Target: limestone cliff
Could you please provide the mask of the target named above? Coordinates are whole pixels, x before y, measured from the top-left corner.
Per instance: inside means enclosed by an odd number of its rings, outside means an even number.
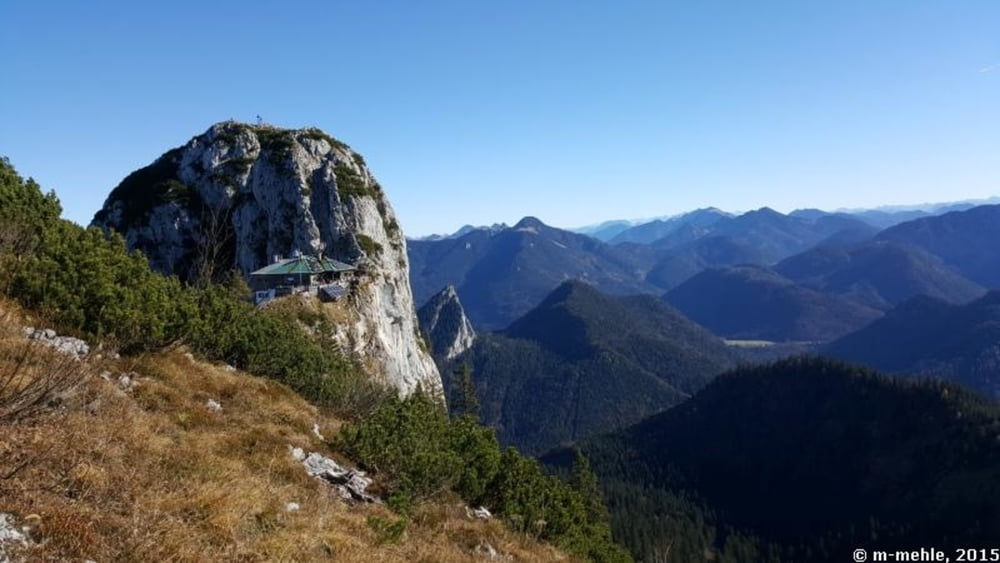
[[[405,239],[386,196],[358,153],[318,129],[285,130],[269,126],[224,122],[215,125],[185,145],[167,152],[152,164],[129,175],[114,189],[94,220],[95,225],[122,233],[130,248],[143,250],[156,270],[188,279],[211,277],[235,269],[245,275],[268,264],[274,256],[288,256],[296,251],[309,255],[323,255],[359,266],[359,274],[348,300],[351,318],[338,327],[337,339],[344,350],[352,350],[364,364],[375,366],[386,381],[408,394],[419,385],[428,390],[440,391],[441,381],[435,365],[421,344],[409,280]]]
[[[419,311],[418,316],[422,330],[428,335],[434,357],[440,361],[450,361],[471,347],[475,343],[476,334],[470,322],[465,313],[454,286],[449,285],[429,300]]]

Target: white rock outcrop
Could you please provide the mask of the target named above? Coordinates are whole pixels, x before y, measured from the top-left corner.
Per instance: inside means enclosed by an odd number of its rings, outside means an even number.
[[[428,300],[418,313],[420,325],[424,332],[429,337],[433,355],[440,361],[450,361],[473,346],[476,338],[476,333],[464,310],[454,286],[449,285]]]
[[[378,503],[382,501],[366,492],[372,481],[361,471],[343,468],[340,464],[329,458],[315,452],[307,454],[304,450],[290,446],[290,452],[293,458],[302,463],[309,475],[322,481],[337,489],[344,501],[351,502]]]
[[[414,303],[409,283],[406,241],[388,199],[358,153],[318,129],[289,130],[224,121],[163,156],[154,163],[129,175],[111,194],[93,221],[95,225],[122,233],[130,248],[143,250],[156,270],[192,280],[208,263],[219,273],[236,268],[245,275],[269,264],[274,256],[289,256],[295,252],[316,256],[323,255],[360,267],[348,300],[349,320],[339,326],[334,338],[341,350],[348,350],[404,395],[420,387],[432,393],[441,393],[441,380],[432,358],[420,345]]]
[[[84,359],[90,352],[89,345],[84,341],[73,337],[61,336],[51,329],[45,329],[29,327],[24,327],[25,336],[30,340],[35,341],[52,348],[61,353],[67,355],[72,356],[78,359]]]

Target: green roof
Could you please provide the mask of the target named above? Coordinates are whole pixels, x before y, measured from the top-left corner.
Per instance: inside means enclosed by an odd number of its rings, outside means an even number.
[[[309,275],[353,271],[355,267],[339,261],[328,258],[317,259],[311,256],[301,256],[294,258],[281,260],[251,273],[251,276],[276,276],[299,275]]]

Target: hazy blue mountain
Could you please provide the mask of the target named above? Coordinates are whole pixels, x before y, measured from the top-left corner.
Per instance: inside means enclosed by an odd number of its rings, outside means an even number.
[[[710,227],[721,220],[733,217],[731,215],[713,207],[696,210],[673,217],[654,220],[631,227],[622,231],[609,241],[613,244],[625,242],[644,243],[651,243],[669,235],[679,228],[685,226],[705,228]]]
[[[576,233],[587,235],[602,241],[607,242],[623,231],[627,230],[634,225],[634,222],[625,220],[609,220],[596,225],[592,225],[569,230]]]
[[[811,220],[782,214],[769,208],[764,208],[735,217],[731,220],[717,224],[713,231],[715,234],[728,235],[753,247],[772,263],[808,249],[838,233],[864,227],[864,223],[857,219],[846,215],[824,215]]]
[[[744,247],[752,250],[754,263],[769,265],[835,237],[858,237],[858,233],[873,234],[871,226],[858,219],[842,214],[813,214],[785,215],[766,207],[737,216],[723,217],[710,224],[687,223],[678,226],[662,237],[650,243],[657,250],[666,252],[691,245],[701,239],[716,237],[728,237]]]
[[[778,273],[806,287],[842,296],[874,308],[886,310],[916,295],[926,295],[957,303],[965,302],[981,296],[985,291],[983,287],[963,277],[936,257],[913,245],[886,240],[879,240],[846,247],[832,246],[820,246],[786,259],[773,268]]]
[[[1000,197],[990,197],[992,198],[967,200],[955,202],[932,203],[904,206],[883,206],[872,209],[861,209],[841,210],[841,212],[850,214],[871,224],[881,229],[885,229],[901,223],[955,211],[963,211],[979,206],[996,204],[1000,203]]]
[[[867,242],[880,232],[880,228],[865,224],[860,224],[855,226],[845,228],[836,232],[817,243],[815,247],[826,246],[845,246]]]
[[[478,330],[492,330],[504,327],[539,303],[549,293],[566,280],[579,279],[588,281],[607,293],[624,294],[654,291],[643,279],[649,264],[642,264],[635,254],[621,250],[590,237],[547,226],[537,219],[528,217],[514,226],[497,231],[475,230],[457,238],[437,241],[410,241],[408,246],[411,282],[417,304],[424,302],[447,285],[455,286],[470,319]]]
[[[652,284],[667,290],[672,289],[704,270],[709,268],[745,264],[761,264],[767,262],[767,257],[750,244],[730,236],[716,235],[703,237],[664,252],[647,274],[646,280]]]
[[[620,428],[680,402],[736,360],[721,340],[698,326],[654,296],[610,297],[581,282],[563,283],[539,305],[499,334],[479,334],[473,347],[453,361],[453,367],[466,363],[471,367],[481,405],[481,420],[497,428],[501,441],[531,453],[540,453],[564,442]],[[445,365],[444,373],[450,375],[452,369]]]
[[[868,210],[851,213],[854,216],[879,229],[885,229],[901,223],[933,215],[930,212],[918,209],[916,210],[885,211],[879,210]]]
[[[437,241],[457,238],[478,230],[490,232],[496,232],[501,230],[507,228],[507,224],[499,223],[488,226],[475,226],[467,224],[463,226],[453,233],[449,234],[434,234],[421,237],[415,237],[408,240],[431,241]]]
[[[767,268],[749,265],[705,270],[666,294],[665,299],[689,318],[723,337],[735,339],[759,339],[773,341],[822,341],[831,340],[863,326],[882,315],[879,311],[841,297],[803,287]]]
[[[1000,291],[994,290],[981,298],[962,306],[924,296],[916,297],[900,305],[875,322],[832,343],[824,349],[826,353],[847,360],[866,364],[890,372],[931,375],[959,382],[992,397],[1000,397]]]
[[[718,377],[688,401],[625,430],[579,443],[597,475],[610,509],[615,538],[630,548],[638,561],[846,561],[856,548],[895,550],[934,545],[938,550],[991,543],[1000,528],[1000,407],[954,385],[934,381],[916,382],[891,378],[826,359],[797,358],[763,366],[741,368]],[[574,452],[562,449],[543,458],[550,465],[567,468]]]
[[[1000,205],[984,205],[961,211],[954,211],[938,216],[919,219],[900,224],[879,233],[877,239],[904,242],[918,246],[942,259],[944,263],[950,266],[967,278],[988,288],[1000,288]]]

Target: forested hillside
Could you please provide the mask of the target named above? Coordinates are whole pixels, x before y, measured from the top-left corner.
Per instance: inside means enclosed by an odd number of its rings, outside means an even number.
[[[857,548],[894,550],[929,544],[942,549],[989,544],[1000,530],[1000,407],[947,382],[895,380],[861,368],[823,359],[799,358],[762,366],[739,368],[716,379],[689,401],[626,430],[579,444],[599,477],[611,511],[614,533],[640,560],[691,561],[709,558],[724,561],[844,561]],[[545,457],[548,463],[566,465],[573,453],[560,451]]]
[[[622,427],[680,402],[736,361],[723,342],[652,296],[611,297],[582,282],[566,282],[550,294],[540,305],[511,325],[506,331],[498,334],[480,334],[472,348],[453,362],[452,366],[469,365],[481,404],[481,420],[497,428],[501,442],[515,445],[530,453],[541,453],[561,443]]]
[[[1000,397],[1000,290],[994,290],[981,298],[966,304],[958,305],[923,296],[913,298],[892,309],[881,319],[828,345],[823,352],[849,361],[861,363],[892,373],[931,376],[959,382],[990,397]]]

